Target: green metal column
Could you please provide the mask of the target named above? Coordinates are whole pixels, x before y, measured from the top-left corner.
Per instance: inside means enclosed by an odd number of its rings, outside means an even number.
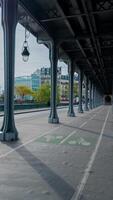
[[[58,55],[58,46],[57,42],[53,41],[52,40],[50,47],[50,53],[49,55],[51,67],[51,109],[50,114],[48,120],[49,123],[59,123],[59,119],[57,113],[56,105],[57,97],[56,99],[57,95],[57,71]]]
[[[82,90],[83,76],[83,72],[80,68],[79,70],[79,102],[78,111],[79,113],[83,113],[82,102]]]
[[[95,103],[94,99],[95,93],[95,87],[93,82],[92,87],[92,108],[95,108]]]
[[[92,81],[90,79],[89,84],[89,108],[92,109]]]
[[[99,107],[100,103],[100,96],[99,91],[98,89],[97,96],[98,102],[97,104]]]
[[[97,105],[100,106],[100,97],[99,90],[97,94],[98,101]]]
[[[15,33],[17,22],[17,11],[18,1],[16,0],[3,0],[1,1],[2,11],[2,23],[4,35],[4,119],[2,127],[0,134],[0,140],[7,141],[17,140],[18,136],[18,134],[15,126],[14,115],[14,70],[15,50]]]
[[[101,94],[101,105],[105,104],[104,103],[103,101],[104,97],[104,94]]]
[[[87,75],[85,78],[85,108],[84,106],[85,111],[88,111],[89,110],[88,105],[88,83],[89,81]]]
[[[97,106],[97,87],[95,85],[94,92],[94,105],[96,109]]]
[[[72,117],[76,117],[75,116],[73,105],[73,92],[74,78],[74,61],[72,60],[70,60],[69,65],[69,105],[68,116]]]

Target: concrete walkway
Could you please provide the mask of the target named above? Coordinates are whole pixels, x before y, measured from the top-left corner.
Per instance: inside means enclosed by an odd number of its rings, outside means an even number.
[[[0,144],[0,199],[3,200],[80,200],[113,200],[113,133],[113,116],[111,106],[103,106],[82,114],[77,114],[77,117],[73,118],[67,117],[67,109],[63,109],[58,111],[60,119],[60,124],[56,125],[50,124],[47,123],[49,111],[45,111],[36,113],[32,113],[17,115],[15,117],[16,121],[16,125],[18,129],[20,138],[18,142],[8,143],[7,144],[3,143]],[[0,118],[0,122],[2,125],[2,118]]]

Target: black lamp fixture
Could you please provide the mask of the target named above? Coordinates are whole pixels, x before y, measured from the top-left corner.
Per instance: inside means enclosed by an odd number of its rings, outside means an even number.
[[[26,62],[28,61],[30,53],[29,50],[28,41],[27,40],[29,37],[30,33],[29,30],[27,35],[27,30],[25,26],[25,39],[23,44],[22,53],[21,53],[23,61]]]

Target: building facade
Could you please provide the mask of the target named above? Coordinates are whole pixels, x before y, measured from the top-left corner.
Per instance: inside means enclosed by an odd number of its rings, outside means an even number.
[[[41,69],[37,69],[33,74],[30,75],[32,76],[24,76],[16,77],[15,80],[15,86],[19,86],[24,85],[30,88],[34,91],[36,91],[41,85],[46,83],[47,84],[51,85],[51,69],[46,67],[42,67]],[[62,67],[58,67],[57,74],[57,85],[59,89],[60,93],[61,100],[67,100],[68,102],[69,96],[69,76],[68,74],[64,75],[62,75],[61,68]],[[74,78],[74,82],[78,82],[78,77],[75,73]]]
[[[35,91],[40,87],[41,83],[41,81],[40,76],[39,76],[34,73],[32,74],[30,75],[32,76],[24,76],[16,77],[15,80],[15,86],[19,86],[23,85],[28,87],[32,89],[34,91]]]
[[[51,84],[51,68],[49,67],[50,68],[46,67],[42,67],[41,69],[37,69],[34,73],[35,74],[38,76],[40,76],[41,81],[41,85],[42,84],[46,83]],[[61,75],[61,67],[58,67],[57,75],[58,77],[58,83]]]

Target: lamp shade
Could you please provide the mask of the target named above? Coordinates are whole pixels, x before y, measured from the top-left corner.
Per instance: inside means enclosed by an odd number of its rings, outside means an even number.
[[[26,62],[28,61],[30,53],[29,54],[28,48],[29,47],[25,46],[23,48],[22,54],[21,54],[23,58],[23,61]]]

